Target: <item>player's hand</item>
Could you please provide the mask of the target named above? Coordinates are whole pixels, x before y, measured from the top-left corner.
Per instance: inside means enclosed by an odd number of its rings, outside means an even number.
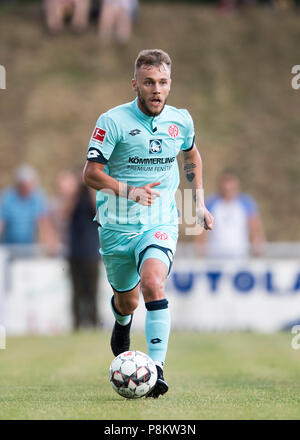
[[[208,230],[212,230],[213,228],[214,218],[210,212],[209,212],[205,206],[197,206],[196,209],[196,222],[205,229]]]
[[[160,195],[159,191],[151,189],[161,184],[161,182],[153,182],[155,183],[148,184],[141,187],[134,187],[129,191],[128,195],[128,199],[145,206],[150,206],[155,201],[156,197],[160,197]]]

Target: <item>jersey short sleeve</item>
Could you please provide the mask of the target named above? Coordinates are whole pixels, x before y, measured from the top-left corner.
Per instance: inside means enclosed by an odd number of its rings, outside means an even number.
[[[245,210],[247,217],[252,217],[258,214],[258,206],[256,202],[250,195],[246,194],[241,194],[239,198],[240,202]]]
[[[108,116],[104,114],[100,116],[97,122],[90,140],[88,148],[87,156],[87,160],[103,164],[107,163],[116,145],[119,141],[120,136],[119,135],[116,123]]]
[[[218,203],[220,201],[220,197],[218,195],[214,194],[215,195],[211,195],[206,198],[205,199],[205,205],[208,210],[212,213],[213,213],[214,208],[217,202]]]
[[[192,118],[190,114],[187,110],[183,109],[182,111],[184,120],[185,132],[185,137],[184,142],[181,147],[181,150],[186,151],[188,151],[192,149],[194,145],[195,133],[194,128],[194,124]]]

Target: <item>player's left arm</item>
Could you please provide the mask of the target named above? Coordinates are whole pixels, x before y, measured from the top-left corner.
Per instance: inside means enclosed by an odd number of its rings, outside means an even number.
[[[205,206],[204,200],[203,179],[203,166],[201,157],[199,152],[195,144],[189,151],[182,150],[183,158],[183,169],[185,177],[187,181],[192,189],[193,193],[193,199],[196,205],[196,217],[197,223],[204,227],[205,229],[209,230],[213,230],[213,225],[214,219],[212,215]]]

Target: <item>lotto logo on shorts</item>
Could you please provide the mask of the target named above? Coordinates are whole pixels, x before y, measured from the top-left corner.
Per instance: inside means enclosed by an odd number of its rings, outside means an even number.
[[[106,134],[106,130],[104,130],[100,128],[96,127],[92,137],[93,140],[102,144],[104,141]]]
[[[176,138],[179,134],[179,128],[174,124],[173,124],[169,126],[168,130],[169,134],[172,138]]]
[[[167,240],[168,238],[168,234],[164,232],[158,231],[155,233],[155,237],[160,240]]]

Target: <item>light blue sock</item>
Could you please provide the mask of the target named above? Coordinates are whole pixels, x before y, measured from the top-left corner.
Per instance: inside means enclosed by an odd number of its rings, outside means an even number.
[[[170,328],[170,316],[167,299],[163,299],[146,303],[145,304],[147,310],[146,315],[145,331],[149,358],[150,357],[157,364],[163,367],[165,360],[167,351]]]
[[[115,318],[119,324],[124,326],[128,324],[130,322],[131,316],[132,315],[123,315],[119,313],[115,306],[114,301],[114,294],[111,299],[111,308]]]

